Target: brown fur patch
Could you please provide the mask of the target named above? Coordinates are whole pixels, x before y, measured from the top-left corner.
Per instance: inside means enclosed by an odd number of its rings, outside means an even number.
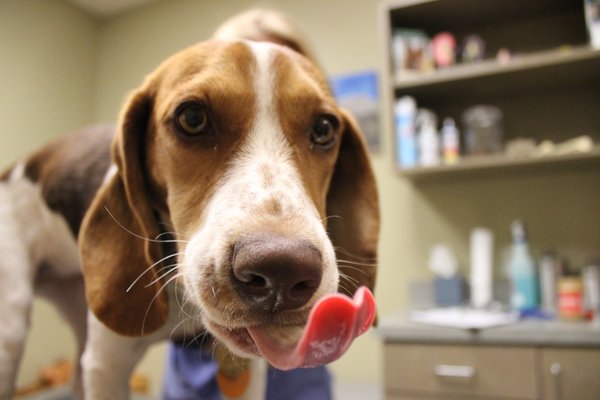
[[[73,234],[77,236],[81,222],[110,164],[110,143],[115,127],[106,125],[93,127],[77,132],[55,141],[34,154],[26,161],[25,174],[31,181],[39,183],[42,188],[42,196],[50,209],[64,216]]]
[[[188,49],[166,64],[175,68],[163,68],[150,78],[157,83],[156,105],[146,144],[146,166],[155,192],[164,193],[173,224],[179,228],[182,235],[189,235],[196,227],[209,196],[222,177],[228,163],[237,152],[243,140],[253,126],[256,102],[252,72],[255,67],[255,61],[250,49],[243,43],[208,42]],[[172,122],[174,112],[181,103],[192,100],[198,102],[208,110],[213,129],[208,137],[197,140],[185,140],[176,131]],[[179,64],[188,64],[185,68]]]
[[[331,178],[340,140],[339,136],[336,144],[333,148],[326,150],[315,148],[310,138],[311,129],[317,117],[322,114],[330,114],[339,117],[339,111],[331,94],[326,79],[315,66],[303,57],[291,51],[281,51],[274,60],[273,66],[276,72],[276,86],[278,90],[276,96],[276,105],[283,130],[294,151],[295,160],[306,190],[311,197],[322,217],[325,217],[326,200],[325,195]]]
[[[0,182],[4,182],[9,180],[11,174],[14,167],[14,165],[3,171],[3,172],[0,176]]]

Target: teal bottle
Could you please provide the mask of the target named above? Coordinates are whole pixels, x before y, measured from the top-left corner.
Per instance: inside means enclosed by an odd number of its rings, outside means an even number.
[[[517,220],[512,223],[512,239],[513,241],[508,266],[508,271],[511,283],[511,308],[521,311],[534,309],[538,307],[539,291],[535,264],[529,250],[526,228],[522,221]]]

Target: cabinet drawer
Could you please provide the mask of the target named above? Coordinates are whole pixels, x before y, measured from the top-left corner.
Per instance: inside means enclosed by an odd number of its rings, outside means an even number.
[[[559,348],[553,349],[543,349],[542,356],[542,363],[545,394],[545,399],[550,400],[566,400],[570,399],[585,400],[595,400],[600,399],[600,350],[594,349],[563,349]]]
[[[385,364],[384,372],[385,385],[390,393],[433,392],[451,394],[459,394],[479,396],[496,396],[500,398],[512,398],[533,399],[537,398],[535,349],[530,348],[478,346],[440,345],[386,344],[384,360]]]

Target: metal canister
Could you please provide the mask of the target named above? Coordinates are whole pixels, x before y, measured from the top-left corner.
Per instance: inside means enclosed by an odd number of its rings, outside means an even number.
[[[591,262],[584,268],[583,273],[584,297],[584,304],[585,310],[591,312],[594,319],[600,318],[600,263],[596,262]]]
[[[557,310],[557,302],[558,298],[557,289],[557,282],[560,275],[560,264],[553,252],[547,251],[542,256],[539,266],[540,287],[541,295],[541,306],[543,310],[549,313],[556,314]]]

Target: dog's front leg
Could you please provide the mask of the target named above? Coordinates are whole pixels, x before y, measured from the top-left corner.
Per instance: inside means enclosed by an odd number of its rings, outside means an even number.
[[[2,186],[0,186],[0,235],[0,252],[2,256],[0,260],[0,400],[7,400],[12,399],[17,372],[24,348],[30,321],[31,308],[33,297],[33,278],[35,274],[28,250],[19,234],[20,229],[13,217],[12,208],[8,206]]]
[[[16,379],[19,365],[22,355],[29,325],[33,290],[27,279],[20,280],[8,279],[5,275],[5,266],[11,268],[21,268],[22,265],[5,264],[0,262],[0,386],[0,400],[8,400],[12,399]]]
[[[156,334],[137,338],[121,336],[110,330],[95,317],[92,312],[88,312],[88,338],[82,360],[84,392],[84,398],[88,400],[125,400],[129,398],[129,381],[131,373],[150,345],[157,340]]]

